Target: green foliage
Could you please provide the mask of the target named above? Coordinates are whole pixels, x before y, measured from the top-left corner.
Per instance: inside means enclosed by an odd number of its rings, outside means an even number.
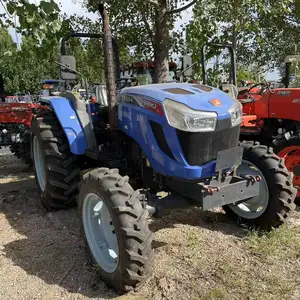
[[[206,42],[211,41],[229,43],[237,50],[237,72],[238,82],[245,79],[259,80],[260,70],[266,66],[279,67],[286,55],[295,53],[295,46],[300,50],[300,2],[295,0],[227,0],[219,1],[215,0],[197,1],[193,11],[193,18],[187,29],[187,46],[183,41],[184,25],[178,33],[173,30],[176,19],[180,17],[179,9],[194,2],[191,0],[174,0],[170,1],[160,0],[107,0],[112,30],[118,41],[121,63],[129,63],[136,60],[153,59],[156,53],[156,59],[162,64],[167,60],[167,54],[192,51],[194,61],[198,61],[198,68],[193,68],[199,77],[201,73],[200,64],[200,49]],[[92,21],[84,17],[74,15],[70,17],[60,14],[60,9],[54,0],[44,0],[34,3],[28,0],[3,0],[7,13],[0,15],[1,24],[0,39],[0,66],[5,76],[6,88],[12,92],[23,90],[33,91],[38,89],[41,80],[45,78],[59,78],[59,67],[53,62],[59,59],[59,39],[69,31],[101,33],[102,29],[101,20]],[[76,56],[78,70],[84,74],[90,82],[104,82],[103,48],[101,41],[70,39],[67,52]],[[228,55],[214,49],[209,49],[208,58],[220,55],[219,64],[208,70],[208,78],[211,83],[217,84],[222,73],[228,73]],[[5,28],[9,26],[16,26],[17,32],[22,33],[22,46],[18,50]],[[98,0],[86,0],[85,5],[91,10],[97,10]],[[19,21],[19,25],[14,23],[14,15]],[[131,56],[129,49],[134,52]]]
[[[10,36],[9,36],[12,46],[13,51],[9,54],[4,55],[0,60],[0,66],[4,77],[6,93],[11,94],[20,91],[27,91],[34,93],[39,90],[41,81],[46,78],[58,78],[58,67],[52,62],[59,59],[58,42],[50,48],[48,45],[44,46],[44,45],[37,46],[34,39],[30,37],[23,37],[21,49],[17,50],[15,45],[12,41]],[[0,40],[9,33],[3,28],[0,33]]]
[[[262,81],[263,75],[263,74],[259,68],[252,68],[245,66],[240,66],[237,70],[237,83],[239,84],[244,80],[251,80],[254,82],[258,83]]]
[[[299,258],[300,252],[300,231],[298,227],[291,228],[284,226],[271,232],[265,234],[261,236],[255,232],[249,234],[246,241],[253,251],[261,255],[268,260],[271,260],[275,258],[288,259]]]
[[[149,1],[135,0],[137,1],[121,0],[110,0],[105,2],[109,5],[110,24],[113,32],[117,37],[120,47],[134,47],[136,57],[143,59],[151,59],[153,55],[154,45],[153,41],[154,31],[155,10],[153,4]],[[89,9],[95,11],[97,10],[99,1],[95,0],[89,0],[86,4]]]
[[[61,24],[60,13],[60,9],[57,3],[53,0],[43,0],[38,3],[40,4],[34,4],[27,0],[2,0],[3,5],[6,7],[6,14],[1,15],[0,22],[2,28],[10,26],[15,27],[18,32],[23,34],[32,36],[36,41],[39,40],[44,39],[46,35],[56,36],[56,34],[60,32]],[[15,21],[14,17],[18,17],[19,25]]]
[[[298,49],[300,49],[299,35],[300,13],[300,5],[298,0],[273,0],[269,1],[259,0],[229,0],[223,1],[209,0],[204,3],[198,2],[195,6],[193,12],[193,19],[187,29],[187,40],[188,46],[194,55],[194,60],[199,62],[197,71],[200,71],[200,63],[199,50],[203,44],[212,41],[231,44],[236,49],[237,57],[238,67],[252,69],[265,66],[273,68],[280,65],[284,57],[288,54],[294,53],[295,44],[299,44]],[[211,49],[207,56],[210,58],[221,53],[215,49]]]
[[[28,91],[32,93],[39,93],[40,84],[43,79],[55,79],[59,78],[59,66],[54,62],[59,60],[60,48],[60,44],[58,40],[49,35],[38,44],[33,36],[23,36],[20,49],[17,48],[11,37],[6,29],[2,28],[0,31],[0,65],[5,81],[5,87],[6,93],[11,94],[20,91]],[[67,47],[69,55],[75,55],[77,62],[77,70],[85,75],[89,82],[104,82],[104,71],[102,42],[94,39],[87,40],[75,38],[69,40]],[[90,32],[99,32],[99,25],[86,19],[73,16],[69,18],[64,16],[61,30],[58,34],[61,36],[70,31]],[[125,49],[121,53],[122,58],[129,56],[129,51]],[[10,49],[10,53],[6,52]]]
[[[175,19],[179,17],[182,10],[191,6],[197,1],[193,0],[173,0],[169,1],[161,0],[137,0],[133,1],[129,0],[106,0],[109,10],[110,20],[113,33],[118,37],[118,41],[121,47],[129,47],[134,48],[135,58],[139,59],[148,60],[155,58],[157,65],[155,80],[157,82],[162,82],[168,79],[169,75],[168,63],[168,59],[170,52],[178,52],[182,43],[182,36],[177,32],[170,33],[174,28]],[[86,6],[91,10],[97,10],[99,2],[98,0],[87,0]]]

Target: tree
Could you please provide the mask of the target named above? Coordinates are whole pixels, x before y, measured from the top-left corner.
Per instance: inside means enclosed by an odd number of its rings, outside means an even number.
[[[31,35],[24,35],[19,49],[17,49],[17,45],[13,42],[12,38],[6,28],[0,28],[0,68],[4,78],[5,91],[9,94],[13,94],[20,91],[27,91],[33,94],[38,93],[43,79],[59,79],[59,66],[53,62],[59,61],[60,49],[60,44],[57,37],[62,36],[71,31],[84,32],[100,32],[100,24],[87,19],[75,16],[68,17],[63,16],[60,30],[54,39],[52,35],[46,35],[45,38],[37,43],[36,37]],[[68,54],[76,56],[78,71],[85,75],[89,82],[104,82],[104,69],[102,47],[102,41],[93,39],[88,40],[73,38],[68,41]],[[129,56],[129,50],[125,48],[121,53],[121,59],[127,60],[126,56]]]
[[[0,28],[0,57],[1,83],[0,90],[1,88],[1,101],[5,94],[5,89],[7,81],[7,79],[5,77],[5,75],[11,68],[12,67],[10,58],[16,53],[17,49],[16,45],[13,41],[9,33],[6,29],[2,28]],[[5,78],[6,79],[5,82],[4,81]],[[1,85],[3,84],[4,86]]]
[[[42,0],[37,4],[31,3],[27,0],[1,0],[1,4],[4,8],[6,12],[0,16],[0,23],[1,27],[15,27],[18,32],[23,34],[30,35],[37,40],[43,39],[46,35],[50,35],[55,36],[56,33],[59,32],[61,26],[60,13],[60,8],[54,0]],[[19,19],[18,20],[18,25],[15,18]]]
[[[258,68],[267,66],[274,67],[282,58],[285,54],[287,48],[294,47],[294,42],[299,41],[299,37],[300,4],[295,0],[272,0],[268,1],[260,0],[229,0],[223,1],[209,0],[203,5],[197,3],[194,8],[193,13],[193,19],[187,29],[187,41],[190,48],[194,54],[194,59],[199,61],[199,50],[203,45],[209,41],[214,41],[231,44],[237,53],[237,57],[238,67],[249,66]],[[220,52],[213,49],[209,52],[209,57],[220,54]]]
[[[137,0],[133,1],[127,0],[110,0],[106,1],[109,6],[109,12],[111,20],[111,26],[113,31],[118,37],[118,41],[123,40],[122,44],[134,47],[138,54],[145,54],[150,58],[154,57],[156,62],[155,77],[155,82],[163,82],[168,80],[169,74],[169,70],[168,59],[171,46],[171,37],[170,32],[174,26],[175,19],[179,17],[181,12],[193,6],[198,0],[145,0]],[[97,10],[98,0],[89,0],[86,5],[91,9]]]

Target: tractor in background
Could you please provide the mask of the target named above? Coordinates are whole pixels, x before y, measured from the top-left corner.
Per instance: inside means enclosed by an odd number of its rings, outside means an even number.
[[[9,147],[12,154],[29,166],[31,165],[30,142],[31,123],[35,110],[41,110],[45,108],[36,103],[34,97],[28,93],[17,93],[13,96],[9,96],[5,97],[5,101],[0,103],[0,147]]]
[[[121,76],[124,77],[133,77],[137,79],[137,80],[140,85],[145,84],[152,84],[154,81],[154,76],[155,62],[153,61],[140,61],[138,62],[134,62],[130,64],[125,64],[121,66]],[[177,64],[175,62],[171,61],[170,63],[169,61],[169,81],[176,81]]]
[[[289,79],[290,77],[290,66],[293,61],[300,61],[300,55],[293,55],[286,57],[285,61],[286,73],[283,83],[265,82],[256,84],[252,84],[248,87],[239,89],[236,86],[236,73],[235,52],[230,45],[215,44],[211,43],[202,47],[203,79],[204,84],[207,81],[205,67],[205,51],[207,46],[210,46],[229,49],[231,60],[231,77],[233,80],[234,89],[228,90],[228,85],[221,85],[221,89],[225,90],[240,101],[243,107],[243,114],[240,134],[242,140],[254,140],[272,147],[275,153],[280,157],[285,159],[285,164],[288,170],[293,173],[293,182],[298,191],[295,202],[300,205],[300,117],[298,112],[300,105],[300,89],[290,87]]]
[[[31,166],[30,143],[31,122],[36,110],[42,110],[46,107],[39,105],[34,97],[28,93],[20,92],[12,96],[7,96],[4,102],[0,102],[0,147],[9,147],[10,151],[18,158],[26,164]],[[58,93],[65,88],[65,81],[60,80],[46,79],[41,84],[40,96],[50,96]]]
[[[289,80],[290,76],[290,68],[292,61],[300,61],[300,55],[287,56],[285,60],[286,72],[283,82],[285,87],[272,87],[271,83],[266,82],[254,85],[247,92],[248,98],[240,100],[243,105],[244,121],[241,130],[241,135],[247,138],[254,139],[273,147],[275,153],[280,157],[284,158],[287,169],[295,175],[293,181],[298,190],[297,194],[296,203],[300,205],[300,117],[299,113],[300,107],[300,88],[291,87]]]
[[[122,65],[120,71],[123,78],[127,77],[134,78],[137,80],[132,84],[135,85],[151,84],[154,82],[154,78],[155,62],[153,61],[140,61],[138,62],[134,62],[130,64],[126,64]],[[193,77],[193,66],[197,63],[192,63],[192,57],[188,55],[180,57],[180,62],[177,64],[176,62],[172,61],[169,62],[169,75],[168,82],[174,82],[176,81],[181,82],[185,82],[198,83],[197,81],[193,80],[192,75]]]
[[[39,111],[32,121],[31,134],[32,152],[36,181],[42,204],[48,209],[66,209],[77,204],[83,236],[91,262],[96,266],[102,280],[109,286],[120,292],[130,291],[147,279],[151,273],[152,249],[152,235],[148,222],[149,215],[160,215],[166,209],[193,205],[205,210],[221,206],[235,220],[252,228],[270,230],[283,224],[293,210],[296,191],[292,184],[292,177],[282,162],[270,148],[251,142],[239,143],[240,126],[242,118],[241,103],[218,89],[198,84],[176,83],[153,84],[132,86],[132,81],[120,76],[117,44],[111,34],[107,12],[101,4],[99,10],[103,20],[103,37],[107,90],[107,105],[98,106],[98,119],[92,119],[90,101],[68,91],[62,92],[59,96],[41,97],[40,104],[48,109]],[[62,51],[61,62],[61,78],[67,81],[75,80],[81,74],[77,72],[75,58]],[[166,192],[164,199],[156,196],[162,191]]]
[[[57,94],[59,94],[61,91],[66,89],[66,83],[64,80],[54,79],[46,79],[42,81],[41,91],[40,92],[40,96],[49,96]]]

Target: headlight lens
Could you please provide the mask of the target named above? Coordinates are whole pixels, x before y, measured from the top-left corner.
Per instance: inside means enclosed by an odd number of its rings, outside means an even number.
[[[214,112],[210,112],[200,111],[194,110],[185,105],[169,99],[166,99],[163,103],[164,108],[165,112],[169,125],[173,127],[183,131],[194,132],[205,132],[214,131],[216,126],[217,120],[217,114]]]
[[[236,126],[240,124],[241,124],[242,120],[242,106],[239,101],[235,101],[234,105],[229,109],[229,112],[231,116],[231,121],[232,127]]]

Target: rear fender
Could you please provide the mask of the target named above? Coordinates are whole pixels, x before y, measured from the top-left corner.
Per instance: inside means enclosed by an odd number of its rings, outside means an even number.
[[[84,155],[87,148],[87,143],[83,128],[79,121],[79,119],[73,105],[72,101],[66,98],[62,97],[51,96],[49,97],[42,97],[40,102],[50,105],[57,117],[65,133],[68,140],[71,152],[76,155]]]

